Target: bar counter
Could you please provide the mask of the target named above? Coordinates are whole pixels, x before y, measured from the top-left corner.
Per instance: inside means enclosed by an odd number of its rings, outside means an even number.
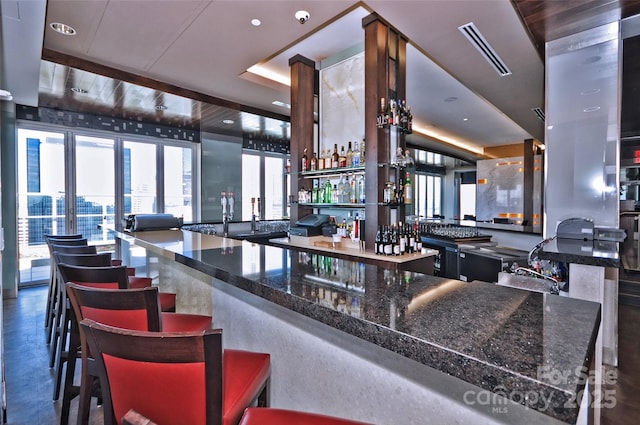
[[[287,319],[307,334],[328,335],[329,343],[335,345],[326,356],[339,350],[346,350],[331,361],[323,357],[326,344],[305,352],[305,359],[285,351],[280,356],[291,356],[281,365],[276,364],[280,355],[272,353],[272,402],[279,406],[317,410],[377,423],[426,424],[424,416],[402,416],[426,411],[439,423],[582,423],[589,409],[580,409],[580,399],[591,364],[600,318],[600,305],[593,302],[527,291],[481,282],[464,282],[332,257],[330,252],[321,254],[294,247],[286,248],[252,243],[180,230],[116,234],[124,250],[139,246],[171,267],[185,267],[212,278],[213,311],[198,311],[213,314],[216,325],[247,333],[246,339],[230,339],[246,348],[261,349],[261,334],[270,335],[270,316]],[[303,383],[308,370],[315,371],[309,382],[326,379],[331,388],[315,389],[317,397],[327,399],[311,403],[304,397],[292,406],[286,404],[281,392],[293,400],[303,388],[274,389],[278,380],[286,378],[287,370],[307,361],[291,379]],[[340,384],[322,374],[349,373],[339,362],[352,359],[355,369],[363,362],[364,372]],[[391,382],[379,369],[407,375],[401,388],[375,395]],[[158,280],[173,279],[173,289],[181,299],[180,287],[188,286],[189,282],[176,283],[177,276],[161,276]],[[253,321],[248,319],[241,325],[225,318],[233,314],[239,322],[252,315],[251,308],[257,308]],[[274,350],[287,343],[282,335],[283,341],[270,341]],[[415,383],[421,389],[405,395]],[[244,299],[244,305],[224,300]],[[338,405],[346,397],[348,402],[342,410]],[[352,389],[345,395],[340,392],[345,386]],[[319,371],[326,360],[329,370]],[[396,407],[378,407],[386,402]]]

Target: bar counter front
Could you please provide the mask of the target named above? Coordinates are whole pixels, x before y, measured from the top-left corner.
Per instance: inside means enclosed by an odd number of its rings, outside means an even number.
[[[131,266],[143,266],[162,290],[177,292],[177,311],[214,315],[214,326],[222,328],[225,347],[269,352],[272,360],[271,406],[324,413],[383,425],[412,424],[529,424],[586,423],[594,413],[585,394],[589,391],[594,348],[600,321],[599,303],[505,287],[483,282],[462,282],[345,258],[291,247],[270,246],[181,230],[115,233],[120,256]]]

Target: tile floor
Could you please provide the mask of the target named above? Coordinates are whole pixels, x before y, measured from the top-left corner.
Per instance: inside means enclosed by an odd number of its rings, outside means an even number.
[[[19,298],[4,300],[4,329],[7,420],[7,425],[58,425],[61,399],[56,402],[52,401],[54,372],[48,366],[48,347],[45,342],[44,321],[44,312],[47,287],[41,286],[19,290]],[[640,413],[640,339],[637,334],[640,327],[640,308],[620,305],[619,331],[620,365],[617,371],[618,382],[610,387],[615,391],[616,406],[603,411],[602,425],[617,425],[636,424]],[[102,410],[93,404],[90,425],[102,425]],[[73,401],[70,424],[75,424],[76,405]]]

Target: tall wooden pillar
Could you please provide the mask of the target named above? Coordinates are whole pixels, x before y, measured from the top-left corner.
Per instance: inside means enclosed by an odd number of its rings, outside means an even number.
[[[395,179],[394,172],[389,166],[390,160],[395,153],[391,151],[390,137],[393,129],[378,128],[376,119],[380,111],[380,99],[406,99],[406,38],[389,24],[376,14],[370,14],[361,21],[365,32],[365,93],[364,102],[365,122],[366,198],[365,212],[366,218],[366,250],[373,251],[375,247],[375,235],[379,225],[389,225],[392,215],[390,207],[381,205],[383,188],[386,182]],[[404,135],[400,134],[395,142],[401,147],[405,146]],[[401,206],[398,210],[398,216],[404,217],[404,210]]]
[[[297,55],[288,60],[291,72],[291,140],[290,144],[291,164],[291,195],[296,198],[300,188],[311,189],[311,181],[300,178],[301,160],[305,147],[307,151],[307,156],[310,158],[314,150],[314,96],[315,62],[301,55]],[[299,218],[311,213],[311,209],[298,208],[296,204],[291,206],[290,219],[293,226]]]

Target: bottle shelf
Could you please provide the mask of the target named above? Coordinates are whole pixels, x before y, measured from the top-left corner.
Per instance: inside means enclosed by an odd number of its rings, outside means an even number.
[[[398,132],[406,134],[412,134],[412,130],[405,127],[393,124],[382,124],[384,125],[379,125],[378,128],[383,129],[395,128]]]
[[[318,208],[364,208],[366,204],[362,203],[309,203],[305,202],[303,203],[298,203],[299,206],[304,206]]]
[[[365,166],[359,166],[357,167],[351,167],[333,168],[320,170],[299,172],[300,176],[307,179],[311,178],[326,177],[326,178],[333,177],[338,177],[342,175],[351,173],[356,174],[365,174]]]

